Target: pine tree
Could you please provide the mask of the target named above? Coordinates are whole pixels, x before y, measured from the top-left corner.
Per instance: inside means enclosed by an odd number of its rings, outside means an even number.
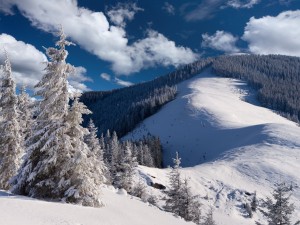
[[[115,185],[120,188],[123,188],[129,192],[131,192],[133,181],[134,170],[137,165],[137,161],[135,157],[132,156],[132,146],[128,141],[126,142],[125,143],[125,147],[124,152],[121,158],[120,164],[118,164],[117,171],[117,173],[115,177]]]
[[[153,157],[152,156],[149,148],[148,145],[144,145],[143,150],[143,159],[144,157],[143,161],[144,165],[150,167],[154,167]]]
[[[251,202],[251,210],[254,212],[256,212],[257,206],[258,202],[257,204],[257,199],[256,192],[255,192]]]
[[[72,149],[70,137],[66,133],[67,129],[66,120],[68,113],[68,107],[69,99],[67,78],[73,70],[72,66],[66,63],[67,52],[64,47],[72,44],[66,40],[64,32],[60,31],[60,39],[56,44],[57,48],[48,48],[46,52],[50,60],[46,65],[45,74],[39,83],[35,86],[37,90],[36,94],[43,98],[39,105],[39,113],[36,119],[36,123],[33,129],[33,134],[28,143],[27,154],[17,178],[17,183],[14,185],[13,192],[19,194],[27,195],[33,197],[41,198],[60,199],[64,194],[67,181],[64,179],[69,169],[65,166],[71,159],[71,155],[70,150]]]
[[[99,159],[99,160],[103,161],[103,150],[100,145],[99,139],[97,138],[97,134],[98,130],[95,126],[92,119],[90,119],[88,126],[88,133],[85,137],[85,142],[88,146],[92,153],[93,152]]]
[[[268,212],[267,214],[269,222],[269,225],[290,225],[291,223],[290,219],[292,214],[294,210],[294,205],[289,203],[290,195],[290,187],[289,187],[284,183],[279,183],[281,184],[277,184],[277,188],[275,188],[272,195],[274,200],[270,199],[272,198],[267,198],[266,204],[267,206]]]
[[[204,219],[204,223],[203,221],[202,225],[216,225],[216,223],[213,218],[213,211],[211,207],[208,213]]]
[[[33,103],[28,94],[26,93],[25,86],[22,86],[22,87],[18,96],[18,109],[20,114],[19,119],[20,128],[22,136],[26,144],[27,139],[32,135],[33,117],[33,113],[32,109],[33,107]]]
[[[37,90],[36,94],[42,97],[40,104],[39,113],[37,116],[32,136],[29,140],[29,144],[26,157],[17,177],[16,182],[13,188],[13,192],[33,197],[55,199],[59,200],[63,199],[68,202],[81,203],[79,204],[94,206],[100,206],[99,195],[99,186],[101,183],[101,171],[95,165],[94,159],[87,156],[90,151],[84,141],[84,136],[88,131],[81,126],[82,119],[82,115],[89,112],[83,104],[78,101],[78,96],[74,101],[71,109],[69,112],[69,99],[67,78],[74,70],[72,66],[66,63],[66,58],[68,54],[64,47],[71,45],[61,29],[60,34],[60,39],[56,44],[57,48],[47,48],[47,54],[50,60],[47,64],[43,78],[36,86]]]
[[[104,156],[104,147],[105,147],[103,135],[101,135],[101,139],[100,140],[97,138],[97,134],[98,130],[95,126],[92,120],[89,121],[88,130],[89,131],[88,133],[85,137],[85,142],[89,148],[91,157],[94,157],[96,161],[97,166],[102,169],[102,173],[105,179],[104,178],[105,183],[110,183],[110,176],[109,171],[104,161],[103,154]]]
[[[180,177],[180,172],[179,172],[181,160],[178,156],[178,152],[176,152],[176,157],[177,158],[173,159],[174,165],[170,173],[169,174],[169,179],[170,189],[166,191],[167,196],[166,205],[164,206],[165,210],[173,213],[176,215],[180,215],[181,203],[181,197],[182,183]]]
[[[0,69],[0,94],[1,92],[0,99],[0,141],[0,189],[8,190],[10,187],[10,181],[12,177],[16,175],[18,170],[21,163],[21,158],[24,152],[22,140],[22,137],[18,120],[19,116],[17,106],[17,97],[15,91],[16,87],[12,77],[12,73],[11,66],[7,53],[5,51],[6,57],[5,63]]]
[[[180,214],[178,214],[182,217],[187,221],[192,221],[198,224],[200,223],[201,215],[201,209],[200,211],[201,204],[197,201],[197,197],[199,196],[193,196],[191,192],[190,187],[188,183],[188,179],[185,179],[182,185],[180,196],[181,201],[180,204]]]
[[[109,148],[110,152],[110,158],[111,170],[113,174],[116,172],[117,168],[121,161],[121,155],[120,144],[118,138],[118,137],[115,131],[114,131],[112,135],[110,144]]]
[[[79,102],[79,96],[76,96],[67,117],[67,134],[69,135],[72,148],[71,151],[71,159],[66,166],[69,168],[68,175],[72,175],[70,177],[66,176],[68,182],[66,182],[68,189],[66,190],[64,200],[70,202],[90,206],[98,207],[102,205],[100,198],[100,186],[105,179],[103,173],[103,163],[101,166],[99,159],[99,146],[91,145],[92,149],[84,142],[84,137],[89,134],[88,129],[82,127],[81,124],[83,122],[82,115],[91,113],[83,103]],[[96,140],[90,140],[91,142]]]

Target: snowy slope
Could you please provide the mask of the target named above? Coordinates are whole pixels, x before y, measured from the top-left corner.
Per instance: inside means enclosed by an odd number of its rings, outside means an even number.
[[[67,204],[46,202],[19,196],[11,196],[5,192],[0,192],[0,224],[3,225],[101,225],[162,225],[178,225],[191,224],[193,223],[188,223],[179,218],[175,218],[171,214],[164,212],[153,206],[148,205],[132,197],[125,194],[120,194],[113,189],[105,188],[103,190],[103,200],[106,205],[105,207],[99,208],[84,207]]]
[[[208,70],[195,77],[178,85],[179,95],[175,100],[168,104],[160,111],[147,119],[136,129],[126,137],[135,139],[150,133],[160,137],[164,148],[164,159],[165,165],[171,165],[171,158],[175,156],[175,151],[179,152],[182,159],[183,177],[189,177],[194,193],[203,197],[204,212],[210,204],[214,208],[218,224],[255,224],[255,221],[265,222],[265,218],[261,212],[256,213],[253,219],[246,218],[242,203],[249,202],[256,190],[259,200],[269,196],[275,182],[285,181],[295,186],[291,201],[295,202],[296,210],[294,220],[300,219],[300,137],[300,128],[294,123],[260,106],[255,101],[252,93],[243,82],[233,79],[217,77]],[[159,183],[167,184],[167,169],[162,170],[140,167],[141,172],[150,178],[155,177]]]

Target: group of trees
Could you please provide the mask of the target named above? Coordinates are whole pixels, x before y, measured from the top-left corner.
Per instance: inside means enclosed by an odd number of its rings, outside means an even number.
[[[201,205],[198,199],[199,196],[194,196],[191,192],[187,177],[182,182],[180,171],[180,166],[181,160],[176,152],[176,158],[173,159],[174,164],[169,174],[169,181],[170,187],[166,192],[165,190],[167,196],[166,203],[164,207],[165,210],[174,213],[174,214],[183,218],[187,221],[192,221],[197,224],[206,225],[216,225],[216,224],[213,218],[213,212],[211,211],[205,216],[207,217],[202,218],[200,209]]]
[[[300,69],[300,58],[296,57],[277,55],[239,55],[237,56],[223,56],[216,58],[213,64],[213,70],[216,74],[228,77],[236,78],[245,80],[253,87],[258,90],[258,101],[264,106],[277,111],[282,115],[298,123],[300,120]]]
[[[46,65],[45,74],[41,80],[36,86],[36,94],[42,100],[36,101],[37,109],[34,119],[31,104],[33,103],[23,89],[17,97],[15,83],[12,78],[11,66],[7,54],[5,64],[1,66],[0,83],[1,90],[0,95],[0,151],[0,189],[10,189],[13,193],[25,195],[37,198],[44,198],[58,200],[92,206],[101,206],[99,186],[105,181],[106,166],[100,153],[101,149],[93,149],[91,143],[84,141],[90,132],[81,125],[83,121],[82,115],[91,113],[83,103],[79,102],[79,93],[72,98],[68,92],[68,85],[67,78],[73,71],[73,67],[66,63],[67,53],[65,47],[71,44],[61,30],[59,34],[60,38],[56,44],[57,48],[48,48],[47,53],[49,60]]]
[[[36,86],[36,94],[40,99],[33,102],[23,87],[17,96],[16,91],[16,86],[12,76],[11,64],[6,53],[5,65],[1,66],[0,85],[0,189],[10,190],[14,193],[32,197],[58,200],[92,206],[101,206],[100,195],[100,186],[104,183],[112,184],[119,188],[123,188],[130,192],[132,191],[134,168],[139,164],[151,167],[162,167],[162,151],[159,138],[148,136],[136,142],[126,141],[120,142],[115,131],[111,136],[108,129],[106,136],[97,137],[98,130],[91,119],[87,128],[82,127],[83,115],[92,114],[83,103],[79,101],[80,93],[69,93],[67,78],[74,68],[66,63],[67,53],[65,47],[71,44],[61,30],[59,34],[60,38],[56,44],[57,48],[48,48],[47,53],[49,60],[46,65],[45,74]]]

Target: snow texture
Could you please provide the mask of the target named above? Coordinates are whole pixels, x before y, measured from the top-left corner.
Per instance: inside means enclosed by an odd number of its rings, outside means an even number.
[[[195,77],[178,85],[179,94],[176,99],[165,106],[161,111],[145,120],[138,128],[124,138],[137,139],[148,133],[160,137],[163,146],[164,156],[164,166],[172,165],[171,161],[177,150],[182,160],[182,177],[189,177],[193,193],[202,196],[203,210],[207,212],[212,205],[217,224],[253,224],[257,221],[263,223],[267,220],[260,211],[254,214],[253,218],[247,218],[243,204],[250,203],[255,191],[261,206],[263,200],[270,196],[274,187],[274,183],[283,181],[295,187],[290,200],[295,203],[295,211],[292,221],[296,222],[300,217],[300,177],[298,172],[300,168],[300,128],[294,123],[259,105],[255,100],[253,91],[243,82],[238,80],[219,77],[207,70]],[[168,169],[163,170],[144,167],[140,167],[140,173],[153,182],[168,185]]]

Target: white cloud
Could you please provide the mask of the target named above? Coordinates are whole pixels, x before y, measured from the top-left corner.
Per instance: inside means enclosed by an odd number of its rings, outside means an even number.
[[[119,2],[116,6],[107,11],[107,14],[111,22],[118,26],[123,27],[127,26],[125,21],[128,20],[130,21],[134,19],[134,15],[139,11],[143,11],[143,9],[138,7],[137,7],[136,3],[121,3]]]
[[[33,45],[27,44],[21,41],[18,41],[13,37],[7,34],[0,34],[0,42],[3,47],[8,53],[12,66],[13,75],[15,78],[18,85],[25,85],[31,88],[41,79],[45,65],[46,64],[42,63],[48,61],[45,55],[34,47]],[[0,63],[3,64],[5,55],[2,52],[0,55]]]
[[[111,81],[111,76],[110,75],[106,73],[102,73],[100,76],[101,78],[107,81]]]
[[[116,84],[117,84],[124,87],[132,86],[134,83],[127,81],[122,80],[118,78],[115,78],[114,80]]]
[[[300,9],[295,11],[287,11],[280,13],[277,17],[267,16],[257,19],[253,17],[250,20],[247,24],[242,39],[249,43],[249,48],[250,52],[260,54],[280,54],[296,56],[300,56],[300,31],[299,27],[300,21]]]
[[[164,4],[162,8],[163,10],[167,12],[167,13],[171,15],[175,15],[175,7],[171,4],[168,2],[164,2]]]
[[[129,19],[132,17],[128,14],[124,14],[118,19],[114,19],[120,26],[110,26],[106,16],[101,12],[94,12],[85,8],[79,7],[76,0],[63,1],[59,0],[46,1],[32,0],[1,0],[7,2],[11,2],[6,6],[16,6],[22,14],[30,20],[32,25],[47,32],[54,32],[60,23],[63,25],[66,34],[76,43],[81,47],[101,59],[112,63],[112,68],[116,74],[129,74],[137,72],[146,67],[159,65],[163,65],[167,66],[172,65],[177,66],[177,65],[191,62],[197,59],[198,55],[188,48],[181,47],[176,46],[174,42],[169,40],[161,34],[153,31],[147,32],[147,36],[143,39],[129,45],[123,25],[124,19]],[[6,8],[1,11],[8,11],[12,8]],[[160,47],[171,47],[170,49]]]
[[[216,50],[221,51],[228,53],[235,53],[239,52],[239,50],[236,46],[236,43],[238,39],[238,37],[234,37],[232,34],[224,31],[216,31],[216,33],[212,35],[207,34],[203,34],[202,36],[203,40],[202,43],[202,47],[207,48],[211,48]]]
[[[68,79],[70,85],[74,87],[73,88],[78,90],[80,92],[85,91],[89,91],[92,90],[88,88],[86,84],[83,83],[87,81],[92,82],[92,79],[87,76],[86,74],[87,70],[84,67],[80,66],[79,67],[75,67],[75,69],[74,73],[70,74],[70,76]]]
[[[223,9],[230,7],[237,9],[242,8],[251,8],[256,4],[258,4],[260,0],[208,0],[204,0],[200,2],[202,3],[186,3],[181,6],[181,12],[184,16],[187,21],[192,21],[205,20],[213,18],[217,12]]]
[[[259,0],[230,0],[227,2],[228,6],[230,6],[234,8],[252,8],[254,5],[259,3],[261,1]]]
[[[46,56],[32,45],[16,40],[13,36],[6,34],[0,34],[0,42],[5,50],[7,51],[12,65],[12,72],[18,86],[26,85],[29,89],[33,89],[34,85],[37,84],[44,74],[44,69],[46,65],[47,60]],[[92,80],[86,76],[86,69],[82,67],[76,67],[74,74],[70,75],[69,82],[76,90],[85,91],[89,90],[86,85],[81,82],[90,81]],[[3,64],[5,55],[2,53],[0,56],[0,63]]]

